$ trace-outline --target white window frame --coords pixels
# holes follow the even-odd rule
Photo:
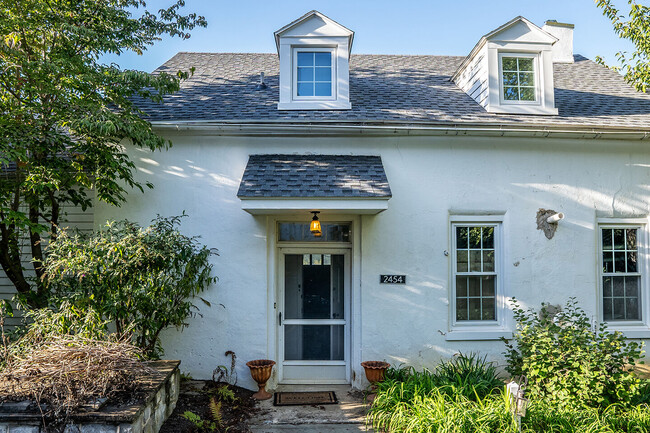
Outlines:
[[[650,338],[650,297],[648,293],[649,283],[648,276],[648,247],[649,243],[648,218],[599,218],[597,222],[597,252],[598,300],[598,317],[600,322],[605,322],[610,330],[622,331],[628,338]],[[620,320],[610,321],[605,321],[603,307],[603,274],[602,262],[603,258],[602,229],[615,229],[617,228],[626,229],[637,228],[638,271],[640,283],[639,293],[641,308],[641,320],[635,321]]]
[[[493,340],[512,337],[512,332],[508,328],[509,320],[507,316],[508,312],[505,293],[505,276],[503,264],[505,260],[504,225],[504,215],[451,215],[449,227],[450,250],[449,299],[449,330],[444,337],[449,341],[466,340]],[[461,321],[456,320],[456,279],[457,271],[456,230],[458,226],[462,227],[473,226],[495,226],[494,238],[496,286],[495,296],[496,320],[490,321],[485,320]],[[481,276],[484,273],[476,273]]]
[[[500,51],[498,54],[499,88],[500,105],[524,105],[541,106],[541,92],[542,82],[540,73],[539,62],[540,53],[511,52],[505,51]],[[526,58],[533,58],[533,70],[535,82],[535,101],[507,100],[504,97],[503,72],[503,57]]]
[[[311,101],[315,102],[322,101],[336,101],[337,97],[337,48],[335,47],[306,47],[293,47],[292,52],[292,99],[295,101]],[[329,52],[331,55],[331,96],[298,96],[297,73],[298,66],[297,57],[299,52]]]

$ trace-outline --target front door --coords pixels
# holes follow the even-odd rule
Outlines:
[[[278,318],[280,361],[280,382],[285,383],[349,383],[349,279],[350,257],[348,249],[313,249],[280,249],[280,293]]]

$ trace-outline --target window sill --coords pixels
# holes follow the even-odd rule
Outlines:
[[[512,331],[505,329],[456,329],[448,332],[445,336],[446,341],[470,341],[493,340],[500,340],[501,338],[510,339],[512,338]]]
[[[278,110],[347,110],[351,109],[351,105],[349,102],[333,101],[296,101],[294,102],[282,102],[278,103]]]
[[[547,108],[538,104],[533,105],[529,104],[503,104],[501,105],[487,105],[486,111],[491,113],[510,114],[519,114],[542,115],[558,115],[558,108]]]
[[[626,338],[639,339],[650,339],[650,327],[643,325],[623,325],[609,322],[608,324],[607,330],[611,332],[617,331],[622,333]]]

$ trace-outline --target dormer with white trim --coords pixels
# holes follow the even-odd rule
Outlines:
[[[274,33],[280,62],[280,89],[278,110],[342,110],[351,108],[349,97],[349,59],[354,33],[317,11],[311,11],[295,21],[282,28]]]
[[[453,81],[488,112],[514,114],[557,115],[559,110],[555,109],[553,75],[553,46],[559,39],[520,16],[489,33],[483,36],[452,77]]]

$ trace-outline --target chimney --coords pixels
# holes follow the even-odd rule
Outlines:
[[[552,47],[553,61],[555,63],[574,63],[573,52],[573,36],[574,26],[573,24],[561,23],[554,20],[548,20],[542,28],[545,31],[559,39]]]

